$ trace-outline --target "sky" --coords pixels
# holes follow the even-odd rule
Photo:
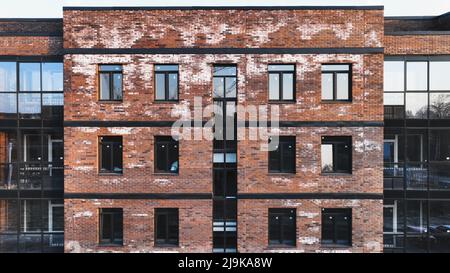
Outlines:
[[[258,5],[256,6],[273,5],[284,6],[295,5],[299,6],[306,5],[385,5],[385,16],[428,16],[439,15],[450,11],[450,0],[351,0],[340,1],[336,0],[183,0],[82,0],[3,0],[0,11],[0,18],[62,18],[62,6],[218,6],[224,6],[228,5],[235,6],[247,6]]]

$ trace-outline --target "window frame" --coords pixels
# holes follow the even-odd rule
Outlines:
[[[346,102],[351,103],[352,101],[352,97],[353,81],[352,79],[353,75],[352,70],[353,72],[353,64],[351,63],[322,63],[321,65],[321,101],[327,103],[341,103]],[[337,99],[337,75],[339,74],[347,74],[348,76],[348,99]],[[331,99],[323,99],[323,93],[322,78],[323,74],[331,74],[333,77],[332,88],[333,86],[333,98]],[[323,71],[322,68],[325,65],[333,66],[336,65],[345,65],[349,66],[347,71],[341,70],[329,70]]]
[[[98,64],[97,69],[98,73],[98,100],[101,102],[123,102],[124,95],[123,84],[123,64]],[[103,74],[107,74],[109,79],[109,98],[107,99],[102,99],[101,78],[102,73]],[[119,99],[113,99],[114,97],[114,77],[112,77],[116,74],[120,74],[121,76],[121,82],[120,86],[121,90],[121,98]],[[120,66],[122,70],[118,71],[102,71],[100,67],[105,65],[106,67],[107,65],[114,66]]]
[[[352,214],[353,212],[351,208],[321,208],[321,245],[327,247],[352,247],[352,243],[353,221]],[[324,243],[324,223],[325,223],[324,219],[330,215],[332,216],[336,215],[344,217],[349,217],[348,228],[347,234],[349,241],[345,244],[337,243],[336,228],[336,223],[334,220],[332,229],[333,231],[333,243]]]
[[[272,63],[268,64],[268,101],[271,103],[291,103],[296,101],[296,64],[294,63]],[[293,91],[292,99],[284,99],[283,96],[284,92],[283,85],[283,75],[286,74],[292,74],[293,78],[292,82],[293,88],[292,93]],[[279,95],[279,99],[270,99],[270,75],[273,74],[277,74],[279,78],[279,91],[278,89]],[[269,70],[270,65],[292,65],[294,69],[292,70],[278,70],[274,71]]]
[[[296,208],[269,208],[268,211],[268,243],[269,247],[290,247],[295,248],[297,245],[297,212]],[[282,242],[285,238],[286,234],[286,232],[283,225],[282,220],[283,219],[291,216],[295,217],[294,218],[294,233],[293,244],[289,244],[283,243]],[[279,233],[281,242],[276,243],[271,243],[271,229],[274,229],[273,228],[270,223],[271,217],[277,215],[281,218],[278,227],[280,231]],[[292,216],[290,211],[294,210],[293,214]]]
[[[212,73],[213,77],[212,82],[212,86],[213,94],[212,92],[213,100],[219,100],[223,102],[226,101],[236,101],[239,93],[238,86],[238,65],[233,63],[216,63],[218,64],[213,64],[212,69]],[[226,90],[227,78],[234,78],[236,82],[235,90],[236,92],[235,96],[233,97],[226,96]],[[224,92],[223,97],[217,96],[219,97],[215,97],[214,88],[214,82],[216,78],[223,78],[224,82],[223,83],[223,90]],[[235,68],[235,75],[216,75],[214,71],[217,67],[222,67]]]
[[[175,140],[170,136],[165,136],[159,135],[161,136],[155,136],[154,139],[154,173],[156,174],[175,175],[179,175],[180,169],[180,147],[179,140]],[[157,166],[158,166],[157,162],[158,158],[157,146],[161,143],[165,143],[167,145],[175,143],[177,144],[177,149],[178,157],[177,159],[178,163],[178,167],[176,172],[171,172],[170,169],[169,162],[166,162],[166,165],[169,166],[169,170],[159,170]],[[165,152],[166,152],[167,160],[169,160],[169,156],[170,152],[168,148],[167,148]]]
[[[179,214],[179,209],[177,208],[155,208],[154,211],[154,246],[157,247],[179,247],[179,231],[180,227]],[[158,236],[158,216],[160,216],[161,215],[166,215],[166,221],[165,226],[166,238],[160,239],[156,236]],[[177,226],[177,237],[176,241],[170,241],[173,240],[169,238],[169,231],[170,227],[169,223],[170,223],[169,219],[170,217],[174,217],[176,218]]]
[[[179,89],[180,85],[179,84],[180,79],[179,78],[179,64],[172,64],[166,63],[168,64],[154,64],[154,101],[157,102],[179,102],[179,94],[180,96]],[[176,74],[177,76],[177,86],[176,90],[177,94],[177,99],[167,99],[170,97],[169,94],[170,87],[169,84],[169,80],[170,74]],[[157,75],[159,74],[164,75],[164,99],[158,99],[157,96]],[[177,70],[175,71],[164,70],[162,71],[157,71],[156,68],[158,66],[177,66]]]
[[[123,208],[100,208],[99,211],[100,218],[99,225],[99,245],[114,246],[123,246],[123,239],[124,235],[123,228]],[[108,239],[104,239],[103,234],[104,221],[103,216],[106,214],[112,215],[111,216],[110,222],[111,220],[111,237],[108,241]],[[114,224],[115,220],[115,216],[116,218],[119,214],[122,219],[122,235],[121,239],[115,238],[115,228],[116,228]]]
[[[353,140],[352,136],[321,136],[321,175],[336,174],[347,174],[351,175],[353,171]],[[339,161],[341,158],[337,152],[337,144],[346,144],[350,146],[349,151],[349,164],[350,170],[337,170],[335,162]],[[333,171],[324,171],[322,164],[322,145],[332,145],[333,157]]]
[[[123,175],[124,171],[123,164],[123,136],[111,135],[100,135],[102,136],[98,136],[98,173],[101,175]],[[112,138],[120,138],[121,142],[120,143],[122,151],[121,155],[122,167],[120,172],[108,171],[102,171],[102,165],[103,167],[102,161],[103,157],[102,146],[104,142],[101,139],[105,137]],[[114,163],[114,157],[113,148],[111,148],[111,167],[113,167]],[[116,143],[109,141],[108,141],[104,143],[116,144]]]
[[[269,151],[268,154],[268,170],[269,174],[296,174],[296,157],[297,153],[296,144],[296,137],[295,135],[293,136],[279,136],[279,141],[278,148],[277,150],[281,148],[283,150],[279,151],[278,150],[279,156],[278,158],[280,167],[276,170],[272,168],[271,167],[270,165],[271,153],[277,152],[275,151]],[[293,170],[287,170],[287,169],[283,167],[284,160],[283,147],[282,143],[285,144],[290,144],[294,146],[294,154],[293,158],[294,162],[293,166]],[[269,138],[269,142],[270,144],[270,140]],[[284,139],[283,141],[281,140]]]

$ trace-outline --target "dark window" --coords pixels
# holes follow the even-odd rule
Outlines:
[[[279,245],[284,246],[296,246],[296,209],[286,208],[273,208],[269,210],[269,245],[273,245],[275,246]]]
[[[123,168],[122,159],[123,155],[122,136],[103,136],[99,138],[99,151],[100,169],[100,173],[123,173]]]
[[[352,85],[351,72],[351,65],[347,64],[323,64],[322,67],[322,101],[351,101],[351,89]]]
[[[122,65],[99,65],[99,75],[100,93],[100,97],[99,95],[100,100],[109,101],[121,101],[123,96],[122,89]]]
[[[123,210],[120,208],[105,208],[100,210],[100,244],[112,244],[123,245]]]
[[[296,142],[295,136],[280,136],[278,145],[273,142],[277,140],[274,138],[269,138],[269,146],[276,145],[272,147],[276,150],[269,151],[269,172],[274,173],[295,173],[296,167],[295,161],[296,159],[296,145],[295,140]]]
[[[269,100],[274,101],[293,101],[295,98],[295,65],[278,65],[268,65],[269,77]]]
[[[160,101],[178,101],[178,65],[155,65],[155,100]]]
[[[331,136],[322,137],[321,153],[322,171],[324,173],[352,173],[352,144],[351,137]]]
[[[322,244],[333,245],[351,246],[352,230],[352,225],[351,216],[352,212],[351,209],[322,209]]]
[[[159,246],[170,245],[177,246],[179,239],[179,214],[178,209],[174,208],[156,208],[155,211],[155,245],[161,245]]]
[[[174,140],[171,136],[159,136],[155,138],[155,172],[162,173],[178,173],[179,169],[179,152],[178,141]]]

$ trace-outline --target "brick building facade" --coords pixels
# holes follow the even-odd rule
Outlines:
[[[56,124],[53,129],[64,131],[64,217],[55,214],[50,199],[63,197],[61,190],[46,191],[43,186],[39,188],[40,211],[43,219],[60,217],[64,224],[64,252],[381,252],[385,249],[407,249],[407,243],[392,247],[391,239],[409,241],[407,224],[403,233],[388,230],[390,203],[383,204],[383,197],[408,199],[407,176],[403,176],[404,189],[386,189],[390,171],[400,162],[386,162],[385,110],[383,103],[383,75],[386,55],[450,55],[446,43],[448,26],[446,16],[418,19],[384,18],[383,6],[363,6],[359,7],[221,7],[173,8],[122,7],[112,8],[86,7],[64,7],[63,21],[37,20],[32,24],[15,20],[1,22],[0,52],[4,59],[25,58],[60,58],[64,63],[64,118],[64,126]],[[208,123],[209,116],[200,117],[200,125],[194,122],[195,111],[210,105],[224,105],[213,119],[249,135],[254,117],[230,115],[228,110],[240,106],[279,110],[279,129],[260,139],[189,139],[169,140],[173,123],[178,120],[194,125],[192,132],[217,132],[217,127],[199,126]],[[23,240],[30,235],[21,223],[30,218],[22,206],[25,191],[20,187],[0,189],[0,250],[30,252]],[[20,104],[15,119],[7,118],[6,106],[1,105],[1,127],[20,131],[22,118]],[[53,233],[52,223],[44,220],[39,224],[40,250],[45,252]],[[26,146],[18,136],[17,163],[18,182],[27,163]],[[24,126],[40,121],[41,143],[49,140],[47,124],[44,116],[25,119]],[[273,153],[259,149],[274,132],[279,133],[281,142]],[[2,159],[9,151],[0,143],[3,170],[0,177],[5,182],[12,160]],[[40,179],[44,181],[55,164],[47,154],[47,163],[40,162]],[[403,118],[386,121],[392,127],[407,121]],[[427,243],[434,236],[428,224]],[[48,145],[40,150],[44,157]],[[263,122],[255,127],[266,129]],[[448,126],[442,118],[441,126]],[[41,64],[42,75],[47,75]],[[16,71],[21,73],[20,62]]]

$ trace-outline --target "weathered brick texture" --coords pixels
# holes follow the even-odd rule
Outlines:
[[[194,109],[194,97],[202,97],[202,107],[212,103],[212,64],[231,63],[237,64],[237,103],[244,106],[279,106],[281,121],[383,121],[383,54],[353,54],[66,54],[64,58],[65,80],[65,121],[173,121],[179,119],[190,120]],[[68,49],[110,48],[294,48],[383,47],[383,10],[119,10],[115,11],[95,10],[65,10],[64,15],[64,47]],[[158,175],[154,173],[154,135],[170,135],[170,127],[66,127],[64,131],[65,141],[65,193],[212,193],[212,140],[180,140],[180,175]],[[280,128],[281,135],[295,135],[297,140],[296,167],[298,172],[293,175],[268,175],[268,153],[259,150],[259,145],[267,139],[257,141],[243,140],[238,142],[238,193],[382,193],[382,155],[383,131],[381,127],[318,127]],[[152,251],[212,252],[212,200],[112,200],[66,199],[66,247],[66,252],[129,251]],[[335,251],[320,247],[320,209],[324,207],[353,207],[353,246],[339,251],[364,252],[379,252],[382,248],[382,200],[278,200],[240,199],[238,205],[238,250],[242,252],[283,251],[268,249],[267,236],[267,215],[269,207],[297,207],[297,247],[291,251]],[[340,135],[353,136],[353,175],[321,175],[320,151],[321,135]],[[352,63],[352,103],[325,103],[321,101],[321,67],[323,63]],[[268,66],[273,63],[290,63],[296,66],[296,102],[287,104],[268,104]],[[153,211],[154,207],[178,207],[180,211],[180,247],[169,249],[153,248]],[[123,135],[124,155],[124,174],[119,176],[98,175],[97,140],[102,135]],[[98,247],[98,209],[102,207],[122,207],[124,211],[124,246],[117,248]],[[123,64],[123,103],[103,103],[98,101],[98,64]],[[179,63],[179,103],[155,103],[154,64]]]

